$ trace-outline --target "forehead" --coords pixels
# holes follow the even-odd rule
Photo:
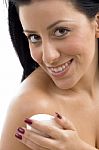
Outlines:
[[[62,0],[42,0],[40,1],[36,1],[33,3],[32,1],[30,4],[26,5],[20,6],[19,10],[19,14],[21,22],[22,22],[23,26],[25,25],[25,27],[30,27],[30,28],[35,26],[37,26],[35,27],[40,26],[45,24],[46,25],[50,24],[51,22],[55,22],[55,21],[64,19],[71,20],[76,20],[74,19],[78,20],[77,16],[78,17],[81,17],[81,15],[85,17],[85,16],[76,10],[70,1]]]
[[[28,11],[26,12],[31,12],[31,13],[35,11],[39,12],[40,10],[41,12],[45,10],[45,11],[48,10],[49,11],[50,9],[50,11],[54,9],[54,11],[56,11],[60,9],[60,10],[64,10],[64,8],[67,9],[67,6],[69,8],[73,7],[72,8],[74,7],[72,3],[68,0],[31,0],[31,2],[27,4],[21,5],[20,4],[19,11],[19,12],[24,11],[22,12],[26,11],[24,12]]]
[[[61,15],[65,13],[66,15],[75,11],[77,11],[74,8],[74,7],[70,1],[62,0],[35,0],[35,1],[33,0],[30,4],[26,5],[28,4],[24,5],[26,4],[20,6],[19,9],[19,15],[22,16],[26,17],[27,16],[34,17],[43,15],[46,16],[44,15],[49,15],[49,17],[51,13],[51,17],[53,12],[53,16],[55,14],[59,15],[59,14]]]

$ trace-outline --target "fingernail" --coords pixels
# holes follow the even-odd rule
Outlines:
[[[15,136],[17,138],[21,140],[22,140],[22,136],[20,134],[16,133]]]
[[[57,117],[57,118],[62,119],[62,117],[59,113],[55,112]]]
[[[32,120],[28,118],[27,118],[23,121],[26,123],[30,125],[32,125]]]
[[[24,134],[25,132],[26,131],[22,128],[20,126],[17,130],[21,133]]]

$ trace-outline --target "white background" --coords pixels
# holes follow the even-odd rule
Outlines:
[[[6,6],[4,4],[3,0],[0,0],[0,137],[1,135],[1,134],[3,126],[7,112],[8,107],[10,102],[11,102],[12,98],[20,83],[22,74],[22,68],[17,57],[11,42],[8,30],[7,10]]]

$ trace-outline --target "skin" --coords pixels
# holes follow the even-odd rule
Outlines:
[[[7,148],[7,150],[26,150],[33,149],[40,150],[38,149],[44,150],[47,148],[51,150],[65,149],[72,150],[94,150],[99,148],[99,121],[98,117],[99,111],[99,95],[98,88],[99,90],[98,63],[97,64],[98,56],[98,45],[97,38],[99,38],[99,15],[98,13],[92,21],[91,21],[82,13],[76,10],[70,2],[66,2],[57,0],[51,1],[34,2],[28,5],[24,5],[19,8],[19,14],[22,25],[25,33],[27,37],[30,36],[30,32],[25,31],[30,29],[32,32],[32,38],[35,30],[39,40],[37,44],[33,44],[29,38],[29,43],[31,55],[32,58],[37,61],[40,67],[33,72],[21,85],[18,92],[10,106],[1,139],[1,149],[4,150]],[[49,125],[45,126],[37,122],[33,121],[32,126],[33,127],[41,131],[48,133],[54,133],[51,135],[52,139],[37,136],[35,133],[28,131],[25,127],[24,119],[38,113],[45,113],[50,114],[55,116],[55,120],[59,124],[66,129],[59,129],[56,127],[55,129]],[[71,60],[73,60],[68,67],[67,71],[65,73],[55,74],[49,71],[49,67],[55,68]],[[61,34],[58,29],[55,33],[57,27],[67,28],[65,33],[63,37],[56,37]],[[26,133],[22,134],[15,130],[19,127],[23,127]],[[22,135],[22,140],[17,140],[14,136],[16,132]],[[58,112],[64,117],[60,119],[56,117],[54,112]],[[49,29],[47,29],[48,27],[59,20],[66,20],[58,23]]]

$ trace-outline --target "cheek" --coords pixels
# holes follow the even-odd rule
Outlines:
[[[93,40],[89,40],[86,38],[82,36],[76,36],[72,37],[68,39],[65,40],[60,46],[61,48],[61,45],[64,45],[62,50],[64,54],[71,55],[79,55],[84,54],[88,56],[89,54],[92,50],[93,48],[94,50],[95,46],[93,43]]]
[[[69,36],[63,41],[62,45],[64,45],[64,51],[66,51],[68,55],[69,54],[74,55],[83,53],[87,53],[86,54],[93,49],[95,49],[95,45],[94,40],[95,42],[94,32],[90,31],[92,30],[86,30],[85,28],[85,30],[81,28],[80,29],[74,30],[75,31],[71,33],[70,36]]]
[[[81,53],[82,53],[81,50],[83,46],[82,42],[77,38],[75,39],[71,39],[67,40],[60,44],[60,46],[59,50],[60,48],[62,50],[62,54],[63,53],[66,55],[71,55],[72,56],[77,55]],[[62,44],[64,46],[61,47]]]

